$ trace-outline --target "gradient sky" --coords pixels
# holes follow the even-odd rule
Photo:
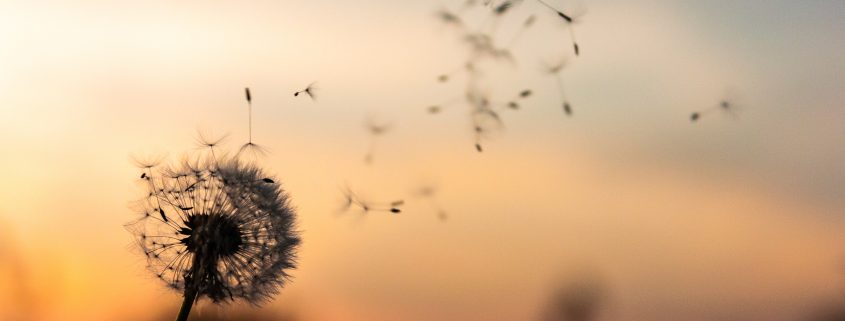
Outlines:
[[[172,160],[193,149],[197,130],[230,134],[228,146],[235,149],[247,136],[243,86],[254,91],[254,139],[272,151],[261,163],[281,180],[298,208],[304,243],[294,281],[271,305],[298,312],[307,320],[534,320],[558,284],[586,273],[597,276],[608,289],[600,320],[798,320],[825,303],[842,301],[845,260],[845,148],[845,105],[845,1],[729,1],[655,0],[550,2],[586,11],[575,30],[583,53],[563,73],[576,116],[567,119],[560,111],[553,82],[539,73],[539,63],[570,52],[568,33],[535,2],[526,0],[501,29],[506,34],[529,13],[540,17],[514,50],[517,65],[493,67],[488,79],[493,96],[506,97],[526,87],[536,92],[520,111],[503,113],[506,129],[485,144],[485,153],[475,153],[465,109],[456,105],[437,115],[426,114],[425,107],[463,94],[461,84],[438,84],[435,77],[460,65],[465,53],[454,31],[434,19],[435,9],[459,7],[459,1],[297,1],[0,1],[0,288],[0,320],[28,315],[30,320],[119,320],[131,315],[147,321],[150,311],[174,311],[181,299],[147,274],[122,225],[133,217],[128,205],[142,193],[130,156],[166,152]],[[337,213],[345,183],[376,200],[407,199],[402,215]],[[738,119],[715,114],[691,125],[688,113],[717,104],[728,91],[740,107]],[[370,116],[393,124],[392,131],[378,139],[372,166],[362,162],[370,140],[362,124]],[[448,222],[439,222],[430,203],[412,195],[424,183],[438,186],[437,203],[451,213]],[[317,80],[321,94],[316,103],[290,94]]]

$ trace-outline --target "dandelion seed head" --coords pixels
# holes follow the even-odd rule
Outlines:
[[[150,181],[147,196],[137,202],[136,208],[140,217],[126,226],[134,236],[135,241],[146,256],[148,269],[172,289],[183,292],[188,287],[195,289],[198,297],[205,297],[217,303],[241,300],[257,305],[266,302],[288,282],[290,270],[295,268],[296,250],[301,240],[295,228],[295,212],[285,191],[254,164],[245,163],[236,157],[220,159],[206,158],[196,162],[183,161],[152,174],[155,178]]]

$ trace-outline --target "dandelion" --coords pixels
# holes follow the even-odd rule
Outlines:
[[[295,226],[295,213],[287,193],[255,164],[245,163],[236,157],[228,158],[201,157],[194,161],[184,161],[163,169],[138,162],[145,171],[141,178],[146,181],[148,193],[137,202],[138,218],[126,225],[145,256],[148,269],[170,288],[183,294],[184,300],[176,321],[186,320],[194,303],[205,297],[218,304],[240,300],[257,306],[271,299],[288,282],[290,270],[295,268],[296,250],[301,241]],[[211,150],[221,140],[205,140],[206,144]]]
[[[309,96],[312,100],[316,100],[315,90],[316,92],[317,88],[315,87],[316,83],[317,82],[312,82],[312,83],[308,85],[305,89],[295,92],[294,95],[296,97],[303,93]]]

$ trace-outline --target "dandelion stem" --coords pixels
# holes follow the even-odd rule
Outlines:
[[[204,279],[203,259],[203,253],[195,253],[192,262],[190,277],[186,277],[185,282],[185,289],[184,300],[181,307],[176,321],[187,321],[189,315],[193,305],[196,300],[197,294],[200,287],[200,282]]]
[[[194,302],[196,298],[196,291],[190,289],[186,289],[185,294],[184,300],[181,307],[176,321],[187,321],[190,312],[192,308]]]
[[[248,104],[249,110],[249,143],[252,143],[252,119],[251,117],[252,113],[252,109],[251,102]]]

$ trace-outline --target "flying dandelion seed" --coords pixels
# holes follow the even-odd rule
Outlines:
[[[517,101],[517,100],[529,98],[533,93],[530,89],[526,89],[526,90],[521,91],[516,98],[509,101],[505,104],[506,107],[513,110],[517,110],[521,107]]]
[[[461,18],[456,14],[449,11],[445,9],[441,9],[435,13],[436,17],[444,23],[450,25],[461,27],[463,26],[463,22]]]
[[[465,63],[460,67],[454,69],[446,73],[437,76],[437,81],[441,83],[445,83],[449,81],[459,74],[463,73],[467,73],[471,76],[477,76],[478,72],[473,62],[471,61]]]
[[[347,185],[342,191],[344,199],[344,206],[342,207],[342,211],[347,211],[352,208],[356,208],[360,210],[361,214],[366,214],[372,212],[385,212],[395,214],[401,213],[401,208],[404,204],[404,200],[400,200],[384,203],[378,203],[366,201],[357,194],[350,188]]]
[[[690,118],[691,122],[697,122],[700,117],[700,113],[698,112],[693,112],[692,114],[691,112]]]
[[[532,95],[532,91],[529,89],[528,89],[521,91],[519,94],[520,98],[526,98],[531,96]]]
[[[505,1],[500,4],[494,8],[493,12],[497,15],[502,15],[509,11],[514,5],[515,4],[511,1]]]
[[[247,101],[248,105],[248,132],[249,130],[248,142],[241,146],[236,155],[236,157],[247,156],[251,158],[258,158],[264,156],[269,152],[263,146],[253,143],[252,138],[252,97],[250,89],[247,87],[245,90],[245,97]]]
[[[291,207],[289,195],[256,165],[243,162],[237,158],[223,158],[203,157],[195,162],[183,162],[155,172],[145,163],[140,167],[145,170],[149,193],[136,203],[140,217],[126,225],[146,257],[148,269],[167,286],[185,295],[177,320],[186,320],[194,303],[203,298],[219,303],[241,300],[257,306],[271,299],[288,282],[290,270],[295,268],[296,250],[301,241],[295,226],[295,210]]]
[[[691,114],[690,119],[692,122],[696,122],[702,117],[708,114],[719,111],[729,114],[733,117],[737,116],[734,110],[734,105],[730,102],[726,100],[722,100],[718,104],[714,106],[700,111],[694,112]]]
[[[505,46],[499,45],[502,35],[497,33],[497,25],[515,11],[516,6],[522,4],[525,0],[504,0],[502,1],[465,1],[463,9],[457,10],[459,14],[471,7],[482,5],[484,14],[478,28],[469,28],[473,21],[465,19],[471,15],[461,15],[462,29],[461,42],[469,51],[464,63],[465,68],[457,68],[436,77],[437,81],[442,83],[454,82],[458,75],[466,74],[465,101],[469,108],[470,123],[476,151],[483,152],[489,137],[503,128],[503,122],[498,113],[503,109],[516,110],[523,108],[523,99],[533,96],[534,92],[530,90],[524,90],[515,97],[502,101],[494,101],[490,95],[478,93],[477,86],[489,72],[487,60],[493,63],[510,62],[513,68],[517,64],[513,54],[514,46],[524,33],[535,25],[538,19],[537,13],[525,16]],[[537,0],[545,7],[539,10],[552,10],[558,18],[562,19],[570,33],[576,55],[580,53],[573,26],[578,20],[577,16],[555,8],[543,0]],[[562,64],[552,72],[558,84],[563,112],[571,117],[573,109],[564,92],[562,76],[558,74],[563,67]],[[444,108],[445,104],[433,104],[426,109],[430,115],[440,113]],[[458,14],[441,16],[441,20],[454,21]],[[442,10],[448,14],[452,11]]]
[[[525,32],[527,30],[533,26],[536,20],[536,15],[530,15],[522,24],[507,46],[507,48],[512,48],[521,38]]]
[[[577,17],[573,15],[564,13],[564,12],[555,8],[549,4],[542,0],[536,0],[541,4],[548,9],[552,11],[566,23],[569,31],[572,42],[574,52],[576,56],[579,56],[580,50],[578,43],[576,39],[574,30],[573,25],[578,22]]]
[[[553,77],[554,77],[557,86],[561,101],[564,113],[568,116],[572,116],[573,112],[571,105],[567,97],[563,79],[562,72],[565,68],[567,64],[566,58],[561,58],[558,62],[551,64],[545,64],[543,67],[543,72]]]
[[[445,221],[449,218],[448,214],[439,204],[436,198],[437,189],[435,186],[426,184],[416,189],[413,194],[418,197],[425,199],[431,208],[436,212],[437,216],[440,221]]]
[[[491,36],[485,33],[472,33],[464,36],[464,41],[470,45],[472,58],[471,61],[474,61],[484,57],[489,57],[495,59],[493,60],[510,62],[512,64],[516,62],[511,52],[508,48],[500,47],[496,46]]]
[[[733,90],[729,90],[721,100],[716,104],[708,108],[701,110],[692,112],[690,115],[690,121],[694,123],[698,121],[703,117],[715,113],[720,112],[728,115],[735,119],[739,117],[737,113],[738,108],[736,102],[736,94]]]
[[[316,82],[309,84],[305,89],[295,92],[294,95],[296,97],[303,93],[310,97],[311,99],[316,101],[316,93],[317,89],[315,85],[316,85]]]
[[[473,128],[475,135],[475,140],[474,144],[477,151],[479,152],[483,152],[482,141],[490,137],[490,133],[502,128],[502,123],[498,113],[488,108],[478,109],[472,113]]]
[[[389,131],[391,127],[389,124],[383,123],[378,123],[372,118],[368,118],[365,124],[366,129],[370,135],[370,141],[368,149],[366,154],[364,160],[366,164],[372,164],[376,146],[377,137],[382,135]]]
[[[445,108],[459,103],[462,101],[462,97],[456,97],[449,99],[437,104],[427,107],[426,110],[429,114],[435,114],[439,113]]]

